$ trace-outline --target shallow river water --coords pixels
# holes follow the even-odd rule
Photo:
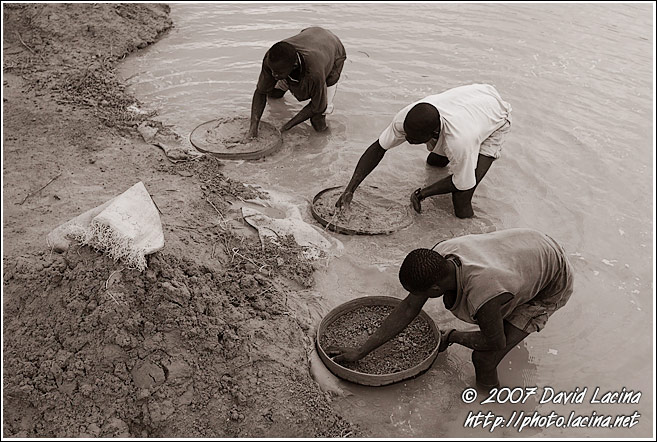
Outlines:
[[[523,404],[488,405],[464,404],[460,394],[474,382],[469,350],[455,345],[439,356],[429,372],[413,380],[382,388],[347,387],[354,395],[333,402],[347,417],[368,427],[377,437],[489,437],[542,435],[552,437],[647,437],[653,428],[653,120],[653,10],[651,4],[294,4],[171,4],[175,28],[157,44],[128,59],[121,70],[133,93],[149,107],[159,110],[159,119],[185,136],[201,122],[220,117],[248,115],[264,52],[274,43],[314,24],[328,28],[342,39],[348,55],[335,99],[335,111],[327,119],[330,130],[317,135],[306,122],[285,133],[283,149],[262,161],[226,163],[226,175],[290,196],[299,207],[306,221],[313,224],[308,205],[315,194],[325,188],[347,183],[362,152],[374,141],[399,109],[424,96],[469,83],[491,83],[513,107],[513,126],[500,160],[496,161],[473,197],[476,219],[455,219],[448,195],[427,200],[412,226],[391,235],[355,237],[326,233],[341,242],[327,266],[318,271],[315,291],[324,313],[347,300],[366,295],[406,296],[397,280],[398,266],[409,251],[457,235],[516,227],[532,227],[549,234],[565,247],[576,270],[575,291],[569,303],[552,317],[543,331],[531,335],[499,365],[502,384],[509,387],[538,387],[538,400],[545,391],[586,391],[583,404],[540,403],[535,396]],[[469,413],[481,411],[508,417],[515,412],[570,415],[642,415],[632,428],[560,428],[544,423],[534,428],[463,428]],[[390,188],[390,197],[406,204],[411,191],[441,176],[425,166],[426,149],[405,144],[389,153],[364,183]],[[268,105],[262,119],[280,127],[304,105],[288,96]],[[638,404],[591,404],[596,386],[600,392],[630,390],[642,393]],[[465,327],[445,310],[440,300],[428,301],[425,308],[440,327]]]

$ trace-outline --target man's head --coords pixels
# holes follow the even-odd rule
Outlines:
[[[437,138],[440,132],[440,115],[437,109],[432,105],[428,103],[418,103],[412,108],[408,112],[404,121],[403,127],[406,134],[406,140],[411,144],[420,144],[425,143],[433,138]]]
[[[449,273],[452,269],[449,263],[442,255],[435,251],[423,248],[419,248],[409,253],[404,260],[400,268],[399,275],[400,282],[407,291],[429,297],[438,297],[443,295],[449,288],[444,286],[444,283],[449,280]]]
[[[276,80],[282,80],[287,78],[296,66],[296,64],[298,59],[295,47],[287,42],[282,41],[273,45],[268,52],[268,56],[269,66],[272,70],[272,74]]]

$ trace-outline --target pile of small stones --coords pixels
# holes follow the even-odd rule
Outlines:
[[[390,374],[409,369],[417,365],[427,358],[438,345],[430,325],[419,315],[408,326],[392,339],[356,362],[341,362],[340,365],[355,371],[368,374]],[[320,338],[320,346],[325,350],[329,347],[335,346],[342,347],[359,347],[376,331],[383,321],[393,310],[394,306],[377,305],[373,306],[362,306],[344,313],[327,326],[323,334]]]

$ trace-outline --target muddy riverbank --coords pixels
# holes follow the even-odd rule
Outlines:
[[[192,163],[172,164],[158,147],[142,142],[135,128],[153,115],[125,91],[114,70],[127,54],[154,43],[173,26],[167,6],[144,4],[13,4],[4,6],[3,157],[4,252],[3,257],[4,437],[319,437],[362,436],[367,434],[330,408],[331,397],[321,392],[308,373],[307,357],[312,345],[312,322],[300,312],[313,282],[314,264],[305,259],[293,241],[262,245],[255,232],[244,224],[231,203],[257,195],[258,191],[222,175],[222,163],[209,157]],[[148,258],[148,269],[140,274],[85,247],[73,246],[61,255],[46,249],[46,234],[61,223],[115,196],[142,180],[160,210],[166,244],[164,250]]]

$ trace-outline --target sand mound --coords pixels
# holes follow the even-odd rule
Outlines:
[[[230,266],[200,265],[190,260],[163,254],[152,255],[146,273],[125,269],[85,246],[62,255],[48,254],[21,257],[16,263],[6,263],[5,279],[4,364],[5,437],[219,437],[258,436],[262,437],[339,436],[351,428],[328,407],[326,399],[308,376],[305,350],[312,345],[304,330],[308,326],[287,312],[287,297],[292,291],[255,270],[250,262],[237,259]]]
[[[258,192],[222,175],[220,162],[211,157],[174,165],[129,138],[118,136],[125,129],[137,126],[150,115],[132,106],[135,102],[115,75],[115,65],[134,49],[145,47],[172,25],[166,5],[128,4],[34,4],[5,5],[3,27],[6,120],[5,125],[4,253],[3,332],[3,437],[322,437],[361,433],[329,408],[328,400],[309,378],[305,352],[313,345],[307,333],[311,322],[300,313],[306,306],[297,290],[311,286],[313,270],[290,241],[263,247],[257,239],[234,236],[223,216],[234,200],[256,197]],[[167,249],[148,258],[148,270],[139,274],[85,247],[72,246],[64,255],[33,252],[43,248],[45,234],[72,213],[97,202],[90,196],[105,188],[117,190],[147,174],[166,220]],[[22,199],[62,171],[62,178],[21,204]]]

